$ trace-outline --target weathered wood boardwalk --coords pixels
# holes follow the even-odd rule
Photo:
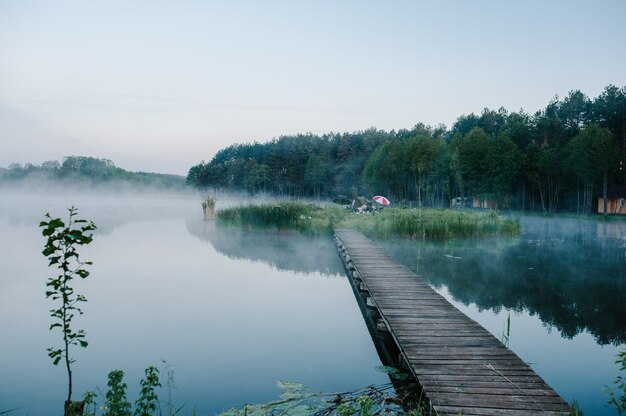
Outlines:
[[[535,373],[532,369],[488,331],[454,307],[414,273],[394,260],[383,250],[357,231],[338,228],[335,232],[336,242],[350,278],[361,280],[361,287],[368,292],[399,349],[404,363],[414,375],[438,415],[561,415],[570,413],[570,406]]]

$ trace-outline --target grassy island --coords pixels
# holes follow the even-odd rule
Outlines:
[[[296,202],[280,202],[282,203],[242,206],[222,210],[217,213],[218,221],[239,226],[280,230],[293,230],[308,234],[328,234],[335,228],[354,228],[369,236],[382,238],[401,237],[423,239],[447,239],[459,237],[475,237],[493,235],[516,235],[520,233],[521,229],[518,221],[502,217],[495,211],[483,212],[440,209],[410,209],[388,208],[374,213],[356,214],[343,209]]]

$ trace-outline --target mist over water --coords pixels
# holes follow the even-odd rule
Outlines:
[[[611,386],[618,373],[614,355],[626,347],[626,222],[617,220],[604,222],[591,219],[521,216],[522,232],[521,237],[435,242],[392,240],[379,243],[402,263],[416,272],[456,306],[500,338],[505,329],[507,315],[511,316],[511,348],[527,362],[568,401],[578,400],[586,414],[595,415],[606,414],[609,409],[605,406],[607,399],[602,387]]]
[[[50,301],[45,299],[45,282],[51,271],[41,253],[44,241],[38,226],[45,212],[65,218],[68,205],[78,206],[80,218],[92,219],[98,227],[93,243],[81,250],[83,258],[94,261],[88,280],[75,282],[77,292],[86,295],[85,315],[75,320],[75,327],[85,329],[90,345],[85,349],[75,349],[75,399],[85,391],[99,388],[102,403],[108,371],[123,369],[130,402],[136,400],[143,371],[149,365],[163,366],[161,360],[167,360],[175,374],[174,402],[191,413],[192,408],[207,416],[230,406],[275,400],[281,392],[275,384],[279,379],[299,381],[317,391],[343,391],[389,381],[385,375],[375,370],[380,361],[330,241],[308,240],[300,236],[249,234],[216,228],[213,222],[203,222],[199,196],[102,197],[95,195],[1,195],[0,201],[0,331],[3,335],[0,358],[0,410],[19,408],[14,414],[57,415],[66,394],[66,374],[61,366],[54,368],[46,354],[46,347],[59,344],[60,335],[48,330]],[[232,203],[224,198],[222,204]]]
[[[98,226],[93,243],[83,248],[83,258],[95,261],[88,280],[77,282],[77,291],[86,295],[85,314],[75,325],[86,330],[89,348],[75,351],[75,394],[99,387],[102,398],[109,370],[124,369],[131,402],[136,399],[139,382],[147,365],[163,366],[161,360],[166,360],[175,372],[175,403],[208,415],[233,405],[274,400],[280,393],[275,381],[282,379],[300,381],[316,390],[340,391],[389,380],[374,369],[380,362],[330,238],[312,238],[286,233],[258,232],[225,226],[203,220],[199,194],[122,194],[95,192],[86,193],[0,192],[0,334],[0,410],[18,407],[16,414],[57,414],[66,391],[64,368],[52,366],[45,349],[58,343],[59,335],[48,330],[50,305],[44,295],[46,278],[51,274],[41,253],[44,241],[37,225],[46,212],[65,218],[69,205],[79,207],[79,217],[93,220]],[[610,386],[618,372],[613,358],[626,343],[626,222],[521,216],[523,232],[519,237],[437,242],[394,240],[378,242],[459,308],[500,338],[507,318],[511,316],[510,347],[567,400],[578,400],[588,416],[607,413],[604,385]],[[258,201],[264,198],[235,197],[219,194],[217,209]]]
[[[232,259],[259,261],[267,264],[276,269],[308,274],[313,272],[331,276],[343,275],[344,270],[333,241],[327,237],[314,237],[292,234],[287,236],[283,233],[248,230],[226,225],[217,225],[215,221],[204,221],[200,218],[187,219],[187,229],[190,234],[210,243],[214,249]]]

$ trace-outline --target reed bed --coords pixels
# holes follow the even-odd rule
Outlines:
[[[354,228],[371,237],[383,238],[400,237],[422,239],[449,239],[459,237],[476,237],[494,235],[517,235],[522,231],[518,221],[502,217],[495,211],[484,212],[437,209],[406,209],[388,208],[376,213],[356,214],[338,208],[293,202],[275,204],[249,205],[222,210],[218,212],[218,222],[240,226],[280,230],[294,230],[308,234],[329,234],[335,228]]]
[[[476,237],[494,235],[518,235],[521,231],[521,227],[518,221],[502,217],[495,211],[484,212],[437,209],[387,209],[373,216],[360,215],[349,217],[343,225],[354,228],[369,236],[382,238],[401,237],[421,239],[447,239],[461,237]]]
[[[216,198],[207,195],[202,202],[202,206],[205,220],[206,219],[211,219],[215,218],[215,212]]]
[[[341,209],[332,207],[322,207],[317,205],[294,202],[284,202],[279,204],[272,204],[250,205],[231,208],[218,211],[217,218],[219,223],[226,223],[238,226],[279,230],[295,230],[307,234],[330,234],[345,214]]]

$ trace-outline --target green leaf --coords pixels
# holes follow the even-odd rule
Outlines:
[[[389,374],[396,374],[400,372],[398,369],[393,367],[389,366],[380,365],[375,368],[376,370],[382,373]]]
[[[288,381],[280,380],[279,379],[276,383],[279,388],[286,390],[302,390],[303,386],[301,383]]]
[[[53,348],[48,348],[48,356],[53,359],[53,365],[58,365],[58,364],[62,357],[62,350]]]
[[[288,414],[291,416],[307,416],[312,414],[315,413],[315,408],[312,407],[307,405],[300,405],[290,409]]]
[[[56,219],[51,219],[48,224],[49,227],[52,228],[60,228],[65,227],[65,223],[59,218],[54,218]]]

